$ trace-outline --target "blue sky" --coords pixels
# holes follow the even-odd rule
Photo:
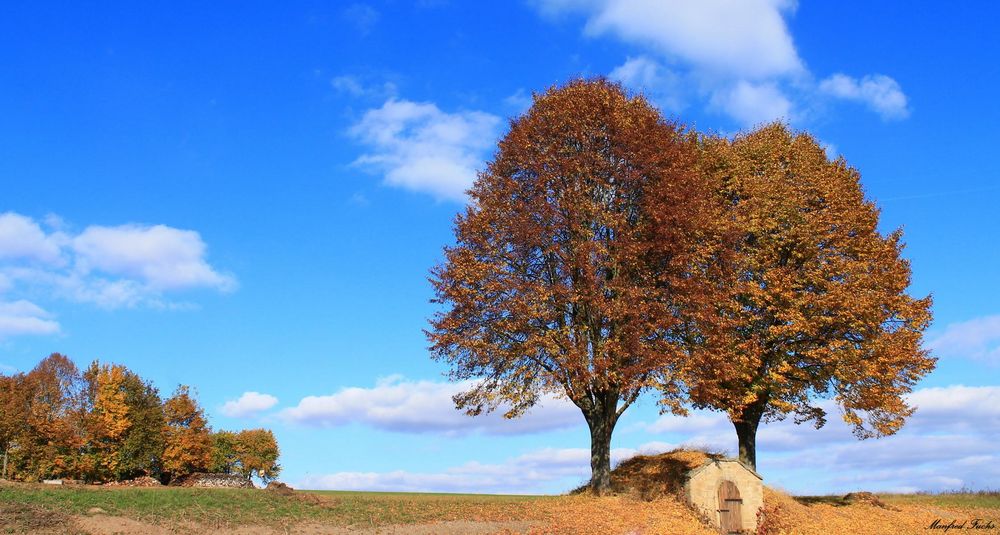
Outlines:
[[[865,489],[929,490],[986,485],[999,479],[995,444],[1000,440],[1000,296],[995,198],[1000,192],[1000,162],[995,156],[1000,45],[992,36],[998,8],[991,4],[754,1],[546,0],[503,2],[397,1],[378,2],[101,4],[35,2],[7,8],[0,25],[0,361],[3,371],[29,370],[44,355],[59,350],[83,365],[94,359],[124,363],[168,392],[181,382],[193,386],[216,428],[272,427],[283,447],[284,480],[302,487],[503,492],[562,492],[587,478],[588,437],[581,417],[561,400],[550,400],[523,421],[466,418],[452,410],[443,367],[429,359],[422,331],[431,312],[428,270],[439,260],[466,188],[512,117],[529,106],[531,93],[580,75],[607,75],[648,96],[667,114],[702,130],[731,133],[777,117],[809,132],[861,170],[866,191],[881,207],[884,230],[904,226],[916,295],[934,294],[935,323],[926,340],[941,360],[912,397],[919,411],[899,437],[858,442],[835,420],[821,431],[781,422],[761,431],[759,467],[769,483],[804,493]],[[735,433],[717,414],[696,414],[687,420],[659,416],[651,398],[628,411],[615,434],[616,458],[690,442],[735,450]]]

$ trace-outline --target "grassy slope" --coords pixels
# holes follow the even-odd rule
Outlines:
[[[109,514],[166,526],[231,527],[265,524],[279,529],[306,523],[340,526],[370,527],[455,520],[488,521],[531,521],[543,533],[624,533],[637,528],[646,533],[710,534],[679,501],[668,496],[649,501],[626,496],[595,499],[585,495],[557,497],[443,494],[336,492],[297,492],[289,496],[257,490],[169,488],[130,488],[58,487],[22,484],[0,484],[0,534],[45,531],[56,534],[72,515],[84,515],[91,507],[99,507]],[[1000,525],[1000,493],[881,496],[890,509],[861,504],[848,504],[837,497],[815,497],[799,500],[768,488],[766,500],[775,520],[773,533],[912,533],[924,529],[934,518],[951,519],[992,518]]]

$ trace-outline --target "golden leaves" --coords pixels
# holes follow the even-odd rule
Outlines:
[[[725,268],[706,272],[725,293],[714,316],[699,322],[706,336],[713,340],[710,352],[695,353],[695,358],[709,365],[694,368],[703,371],[690,379],[694,401],[736,414],[755,403],[764,414],[777,417],[790,412],[808,415],[815,410],[809,397],[834,389],[850,423],[861,429],[867,422],[857,411],[866,412],[871,430],[880,435],[897,430],[908,410],[900,398],[935,364],[920,348],[921,335],[930,320],[929,299],[914,299],[905,293],[910,279],[909,265],[901,256],[899,232],[883,237],[878,230],[878,211],[864,197],[857,172],[840,159],[830,163],[812,136],[791,133],[783,124],[772,124],[733,139],[707,139],[703,146],[702,168],[713,176],[723,214],[717,244]]]

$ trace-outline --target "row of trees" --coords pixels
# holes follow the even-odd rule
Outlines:
[[[858,171],[841,158],[831,160],[813,137],[775,123],[729,138],[695,132],[667,121],[642,96],[631,96],[614,83],[599,79],[575,81],[536,96],[531,109],[512,122],[495,155],[470,190],[470,204],[455,222],[456,245],[445,249],[446,261],[432,272],[437,302],[442,305],[428,333],[434,356],[449,363],[455,380],[478,379],[472,389],[455,397],[456,404],[473,415],[500,408],[517,418],[549,392],[564,395],[580,409],[591,430],[592,491],[603,494],[610,486],[610,440],[619,417],[645,391],[654,391],[664,409],[683,415],[690,406],[726,412],[735,426],[741,461],[756,466],[756,431],[761,422],[793,416],[797,422],[825,423],[824,399],[833,399],[861,438],[895,433],[912,411],[902,398],[936,362],[921,347],[922,334],[930,322],[930,299],[909,296],[910,266],[902,256],[902,232],[880,233],[878,208],[863,195]]]
[[[3,457],[2,478],[31,481],[54,478],[78,479],[90,482],[120,481],[142,476],[151,476],[166,482],[197,472],[238,474],[249,479],[255,476],[266,482],[276,477],[280,471],[278,445],[271,431],[263,429],[244,430],[237,433],[211,430],[201,409],[186,386],[180,386],[169,399],[163,400],[153,385],[122,365],[93,362],[82,374],[69,358],[57,353],[43,359],[31,372],[0,376],[0,445]]]

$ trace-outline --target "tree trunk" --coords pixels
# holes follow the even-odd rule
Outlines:
[[[591,462],[592,476],[590,484],[590,491],[596,495],[604,495],[609,493],[611,489],[611,462],[610,455],[612,434],[618,418],[617,412],[618,394],[609,392],[597,397],[599,401],[593,409],[585,413],[591,436]]]
[[[3,462],[2,475],[1,479],[7,480],[7,472],[8,454],[10,446],[8,443],[4,451]]]
[[[756,471],[756,434],[760,420],[760,416],[745,413],[741,420],[733,421],[738,436],[739,452],[739,460]]]

